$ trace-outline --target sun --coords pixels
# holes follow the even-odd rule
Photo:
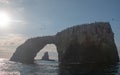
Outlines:
[[[0,28],[7,28],[9,26],[10,22],[10,16],[5,12],[0,12]]]

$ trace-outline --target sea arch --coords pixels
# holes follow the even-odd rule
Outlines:
[[[119,58],[116,46],[114,40],[114,35],[111,28],[110,24],[107,22],[95,22],[97,23],[86,24],[74,26],[66,29],[62,31],[57,33],[56,35],[50,36],[37,37],[29,39],[24,43],[17,48],[15,53],[13,55],[10,60],[25,63],[34,63],[34,59],[36,55],[42,48],[48,44],[55,44],[57,48],[58,56],[58,58],[59,62],[64,63],[114,63],[120,60],[119,59]]]
[[[48,53],[49,60],[54,60],[58,61],[58,55],[57,48],[55,44],[46,44],[48,45],[44,46],[44,48],[39,51],[41,52],[38,52],[35,58],[37,60],[42,59],[42,57],[46,54],[44,53]]]

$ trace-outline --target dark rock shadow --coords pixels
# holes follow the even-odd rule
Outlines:
[[[71,64],[67,65],[69,64],[63,65],[64,64],[61,65],[60,63],[59,68],[59,74],[57,75],[116,75],[118,72],[119,66],[118,68],[118,63],[109,65],[103,64]]]

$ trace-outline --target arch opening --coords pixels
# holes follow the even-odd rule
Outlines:
[[[49,58],[51,60],[57,60],[58,62],[58,55],[57,48],[55,44],[46,44],[36,55],[35,59],[34,57],[35,60],[42,59],[42,57],[43,57],[45,52],[48,52]]]

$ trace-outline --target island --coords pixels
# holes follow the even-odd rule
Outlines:
[[[18,47],[13,55],[10,60],[13,61],[30,64],[34,63],[34,59],[39,51],[42,49],[48,44],[52,44],[56,45],[58,54],[58,59],[60,63],[64,64],[81,63],[79,64],[92,63],[115,63],[119,61],[118,51],[117,50],[114,39],[114,34],[111,27],[109,22],[94,22],[96,23],[84,24],[78,25],[70,27],[67,28],[59,32],[55,35],[47,36],[37,37],[31,38],[27,40],[22,44]]]

